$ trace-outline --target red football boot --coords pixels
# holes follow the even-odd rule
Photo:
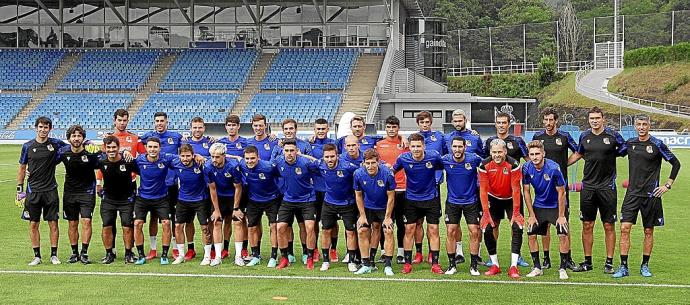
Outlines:
[[[283,269],[290,265],[289,260],[285,257],[281,257],[280,262],[276,267],[278,270]]]
[[[313,254],[313,260],[315,263],[320,261],[320,253],[318,249],[314,249]]]
[[[184,257],[185,259],[185,261],[190,261],[195,258],[196,254],[196,251],[189,248]]]
[[[412,259],[412,264],[419,264],[424,261],[423,253],[417,252],[413,260]]]
[[[501,269],[497,266],[496,265],[492,265],[489,269],[489,270],[484,273],[484,275],[491,276],[501,273]]]
[[[439,274],[444,274],[444,272],[439,264],[433,264],[431,270],[432,273]]]
[[[155,250],[150,250],[149,254],[146,256],[146,260],[151,260],[156,258],[157,256],[157,251]]]
[[[312,258],[308,258],[307,261],[306,268],[309,270],[313,270],[314,268],[314,259]]]
[[[223,249],[221,253],[221,259],[226,259],[224,258],[228,257],[229,253],[228,250],[224,249]]]
[[[412,265],[407,263],[406,264],[405,263],[401,272],[404,274],[408,274],[412,272]]]
[[[509,269],[508,273],[509,277],[514,278],[520,278],[520,274],[518,268],[515,266],[511,266]]]
[[[332,262],[337,262],[339,259],[338,254],[336,249],[330,249],[329,254],[331,263]]]

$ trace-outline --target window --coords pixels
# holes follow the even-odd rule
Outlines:
[[[432,116],[434,119],[438,119],[443,118],[443,111],[439,110],[404,110],[403,113],[403,118],[410,118],[415,119],[418,114],[423,111],[425,111],[430,112]]]

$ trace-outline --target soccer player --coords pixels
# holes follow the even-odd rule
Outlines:
[[[637,219],[638,211],[641,215],[644,231],[643,255],[640,270],[640,274],[645,277],[651,277],[652,273],[649,269],[649,262],[654,241],[653,236],[655,226],[664,226],[664,219],[662,205],[662,196],[670,190],[676,178],[681,166],[679,161],[665,144],[661,140],[650,135],[649,130],[651,126],[649,116],[636,116],[635,123],[638,136],[630,139],[626,143],[629,165],[629,182],[621,209],[621,222],[620,253],[621,265],[613,275],[614,278],[620,278],[628,275],[628,255],[630,247],[630,232]],[[672,167],[669,177],[662,186],[659,179],[662,159],[670,163]]]
[[[405,262],[402,273],[407,274],[412,271],[412,245],[419,219],[427,219],[427,235],[430,242],[430,247],[432,255],[432,272],[438,274],[444,273],[438,261],[439,255],[440,242],[438,225],[441,214],[441,205],[435,178],[435,170],[444,168],[441,157],[435,150],[425,150],[424,137],[419,134],[413,134],[409,136],[410,152],[402,154],[393,166],[393,170],[396,172],[404,169],[407,180],[407,186],[404,217],[405,225],[404,257]]]
[[[278,217],[278,240],[282,258],[277,268],[282,269],[290,265],[288,257],[289,224],[292,223],[296,214],[301,215],[304,221],[306,236],[306,268],[313,271],[313,254],[315,246],[314,223],[316,214],[314,205],[315,195],[312,182],[312,178],[315,172],[318,174],[318,168],[312,157],[304,154],[298,154],[297,142],[293,139],[285,139],[283,142],[283,155],[276,158],[274,162],[277,167],[284,182],[284,192],[283,201],[279,208]]]
[[[180,146],[182,135],[176,132],[168,131],[168,125],[169,123],[167,114],[164,112],[156,112],[154,115],[154,122],[155,130],[145,134],[140,138],[142,143],[147,143],[148,138],[155,137],[159,139],[160,143],[159,149],[161,154],[166,154],[177,155]],[[167,192],[169,198],[166,201],[169,205],[168,209],[171,216],[175,214],[175,207],[178,197],[178,184],[177,179],[173,171],[168,171],[168,176],[166,176],[165,183],[168,189]],[[157,213],[152,213],[149,225],[150,250],[147,259],[151,260],[157,257],[157,251],[158,217]],[[173,249],[173,257],[178,256],[177,249]],[[174,227],[174,218],[171,223]],[[175,237],[173,235],[173,243]]]
[[[477,269],[479,261],[479,242],[480,238],[479,221],[481,213],[481,209],[477,195],[477,170],[482,160],[478,155],[465,151],[467,140],[458,136],[451,139],[451,153],[444,155],[442,159],[447,178],[447,197],[445,209],[445,219],[447,230],[446,248],[449,261],[449,266],[445,274],[450,275],[457,273],[456,263],[458,263],[456,238],[462,216],[464,213],[470,236],[470,274],[474,276],[481,275]]]
[[[376,149],[382,162],[391,167],[402,153],[409,152],[409,148],[403,148],[403,144],[399,135],[400,125],[400,120],[394,116],[389,116],[385,121],[385,125],[386,137],[377,142]],[[404,264],[404,245],[403,245],[405,233],[404,208],[406,184],[406,180],[405,173],[401,171],[395,174],[396,187],[395,194],[395,202],[393,215],[396,224],[397,256],[396,260],[398,264]]]
[[[57,151],[68,144],[49,136],[52,126],[52,121],[46,117],[38,117],[35,122],[36,138],[23,144],[19,162],[19,168],[17,176],[17,189],[16,202],[19,206],[25,203],[25,209],[22,217],[30,220],[29,234],[35,258],[28,264],[32,267],[41,263],[39,223],[41,215],[48,224],[50,231],[51,254],[50,259],[51,264],[60,264],[57,254],[59,235],[58,219],[59,215],[59,199],[55,177],[55,168],[57,164]],[[25,179],[27,184],[26,191],[24,187]],[[29,177],[25,178],[28,171],[30,173]]]
[[[329,128],[327,120],[320,118],[315,120],[314,129],[314,136],[310,138],[311,148],[311,156],[317,159],[323,159],[323,149],[326,144],[335,144],[335,140],[328,137]],[[314,187],[316,195],[316,200],[315,205],[317,214],[316,219],[316,223],[321,223],[326,187],[323,177],[316,175],[314,178]],[[330,231],[330,250],[328,254],[330,257],[327,261],[324,257],[324,262],[334,261],[338,261],[337,246],[339,227],[335,224]],[[319,229],[317,224],[315,227],[316,240],[319,241]],[[318,250],[315,249],[314,258],[316,263],[318,260]]]
[[[579,272],[593,270],[592,257],[593,235],[594,225],[598,211],[604,228],[606,249],[606,260],[604,268],[604,272],[608,274],[614,273],[613,266],[613,258],[616,240],[615,225],[617,218],[617,195],[615,179],[616,175],[616,158],[625,155],[625,144],[620,134],[606,127],[605,117],[601,109],[595,106],[588,111],[588,120],[591,128],[580,135],[578,150],[570,156],[568,160],[569,165],[584,157],[584,173],[582,183],[582,190],[580,194],[580,219],[583,223],[582,240],[585,259],[574,271]]]
[[[361,165],[364,161],[363,155],[358,142],[357,138],[353,135],[347,135],[343,141],[345,146],[345,152],[339,157],[343,160],[357,165]]]
[[[558,130],[558,122],[559,116],[557,111],[552,107],[546,107],[542,112],[542,121],[544,129],[535,133],[532,139],[541,141],[544,147],[545,157],[556,162],[559,166],[567,185],[568,173],[568,150],[575,152],[577,149],[577,145],[569,133],[564,131]],[[542,241],[544,256],[544,260],[541,266],[544,269],[549,269],[551,266],[549,251],[550,247],[550,236],[549,231],[550,225],[547,223],[546,235],[542,236]],[[568,262],[567,267],[572,270],[576,266],[572,260],[571,254],[569,250],[568,257]],[[569,216],[569,208],[568,189],[566,186],[566,209]],[[571,230],[567,230],[569,246],[571,241],[570,234]]]
[[[167,180],[173,161],[173,155],[166,153],[161,153],[161,140],[152,136],[147,138],[146,143],[146,147],[147,153],[138,156],[135,161],[140,178],[140,184],[134,207],[135,229],[134,236],[136,246],[139,256],[135,264],[140,265],[145,264],[148,258],[144,252],[144,238],[142,229],[148,213],[156,213],[162,224],[163,228],[163,246],[160,261],[161,265],[166,265],[169,263],[168,258],[168,253],[171,239],[170,206],[168,202],[169,198]]]
[[[381,227],[383,227],[386,236],[385,253],[393,253],[393,224],[392,215],[395,202],[395,179],[393,173],[386,166],[379,166],[379,156],[375,149],[369,148],[364,153],[364,168],[357,169],[354,174],[354,185],[357,208],[359,212],[358,227],[358,242],[363,264],[354,274],[358,275],[370,273],[375,268],[374,263]],[[392,256],[384,254],[385,267],[384,271],[386,275],[390,276],[394,275],[391,264]]]
[[[267,120],[265,116],[261,114],[256,114],[252,116],[252,128],[254,133],[254,137],[246,139],[247,145],[252,145],[257,148],[260,160],[264,160],[268,161],[271,159],[271,155],[274,148],[278,143],[278,139],[267,133]]]
[[[331,261],[337,262],[337,255],[334,260],[331,254],[334,249],[332,245],[333,236],[332,232],[337,226],[337,221],[342,218],[346,233],[347,252],[349,257],[355,257],[355,251],[357,251],[357,242],[355,233],[356,225],[356,209],[353,190],[353,174],[360,166],[338,157],[337,148],[334,143],[326,143],[321,149],[322,158],[317,162],[320,180],[323,181],[325,191],[321,222],[323,227],[323,234],[321,242],[323,261],[320,270],[325,272],[329,269]],[[354,261],[348,264],[348,269],[352,272],[357,271],[357,267]],[[337,234],[335,238],[337,241]]]
[[[207,177],[202,173],[203,166],[203,162],[196,162],[193,147],[189,144],[182,144],[179,151],[179,156],[173,160],[172,168],[179,180],[179,193],[175,217],[176,221],[175,228],[177,232],[176,247],[179,253],[184,253],[184,249],[185,227],[191,227],[195,216],[197,217],[202,231],[202,240],[204,244],[204,256],[201,265],[209,265],[211,258],[211,238],[210,231],[208,227],[208,221],[210,217],[210,203],[208,199],[207,188]],[[172,264],[176,265],[193,259],[195,253],[189,255],[193,248],[190,248],[186,255],[178,255],[175,259]]]
[[[118,213],[120,217],[123,235],[123,239],[125,248],[125,264],[131,264],[135,262],[134,255],[132,251],[133,243],[133,219],[135,186],[132,182],[132,177],[136,170],[136,165],[132,162],[127,162],[123,157],[121,152],[120,141],[117,136],[111,135],[105,137],[103,141],[106,152],[106,158],[99,161],[99,169],[102,174],[102,197],[100,211],[103,224],[102,235],[103,243],[106,251],[106,255],[101,262],[106,265],[114,262],[115,258],[113,250],[115,236],[113,232]]]
[[[254,266],[261,263],[261,258],[260,245],[262,230],[261,217],[263,213],[268,218],[271,249],[271,255],[267,267],[271,268],[275,268],[277,264],[277,254],[278,250],[277,237],[277,229],[276,225],[279,205],[280,195],[279,189],[276,180],[279,175],[277,168],[269,161],[263,160],[259,157],[260,153],[260,148],[250,145],[245,148],[244,154],[244,158],[239,165],[242,174],[247,185],[245,189],[248,193],[248,203],[246,209],[246,217],[248,225],[249,240],[251,248],[251,259],[245,266]]]
[[[565,180],[559,166],[555,161],[545,158],[544,145],[538,140],[533,140],[528,145],[528,151],[531,162],[526,162],[522,169],[523,191],[526,204],[529,213],[528,222],[528,243],[534,266],[530,273],[525,276],[534,277],[543,275],[542,267],[540,263],[537,235],[547,235],[547,224],[555,225],[560,242],[559,248],[560,256],[559,278],[563,280],[568,279],[568,275],[566,271],[568,260],[569,245],[567,232],[569,231],[566,203]],[[534,202],[530,191],[530,185],[534,190]]]
[[[357,138],[361,150],[364,151],[369,148],[374,148],[377,142],[383,138],[378,135],[369,136],[364,134],[365,130],[365,122],[363,117],[359,116],[356,116],[351,119],[350,123],[350,127],[352,134]],[[337,139],[337,146],[340,152],[346,152],[345,141],[345,136]]]
[[[225,119],[225,125],[226,131],[228,135],[218,140],[218,144],[219,143],[226,145],[226,153],[230,155],[242,157],[243,155],[244,149],[248,144],[247,139],[239,135],[240,123],[240,118],[236,115],[229,114]]]
[[[75,263],[79,261],[84,264],[90,264],[88,249],[92,235],[92,229],[91,222],[95,205],[95,176],[94,171],[98,166],[100,154],[96,153],[90,153],[85,149],[84,144],[86,133],[80,125],[71,125],[65,133],[71,146],[66,146],[59,150],[59,161],[64,164],[66,172],[63,194],[63,216],[68,222],[68,232],[72,253],[68,261],[70,263]],[[82,240],[82,248],[80,253],[78,249],[80,218],[82,226],[81,236]]]
[[[210,149],[211,159],[206,161],[203,171],[208,180],[208,184],[211,201],[213,208],[211,219],[214,225],[212,235],[214,240],[215,256],[210,262],[210,266],[215,266],[221,264],[223,258],[228,256],[228,246],[232,228],[229,223],[236,214],[240,215],[243,208],[241,205],[242,189],[242,176],[239,170],[239,162],[232,158],[226,157],[227,147],[224,143],[213,143]],[[242,248],[242,237],[236,233],[235,238],[235,264],[244,266],[244,261],[241,256]],[[244,217],[236,217],[238,224]],[[226,232],[224,228],[229,228]]]
[[[480,221],[480,227],[484,232],[484,240],[492,263],[489,270],[484,274],[490,276],[501,273],[496,248],[499,226],[502,219],[507,216],[510,222],[512,234],[511,249],[511,263],[508,275],[513,278],[521,277],[517,267],[519,255],[521,249],[524,220],[521,210],[520,193],[520,186],[522,175],[519,161],[507,155],[506,142],[501,139],[495,139],[489,144],[491,157],[483,160],[478,170],[478,174],[480,189],[480,199],[482,206],[482,217]]]

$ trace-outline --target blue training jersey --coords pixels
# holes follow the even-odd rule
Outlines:
[[[205,136],[198,140],[194,140],[191,138],[185,139],[187,140],[182,140],[182,144],[187,144],[191,145],[193,149],[195,154],[198,154],[205,157],[210,157],[209,149],[212,143],[211,142],[209,137]]]
[[[203,174],[202,166],[193,161],[189,167],[184,165],[179,158],[175,158],[172,163],[172,168],[179,180],[179,191],[178,200],[189,202],[197,202],[208,199],[207,185],[208,181],[207,177]]]
[[[244,149],[247,145],[247,139],[243,137],[239,136],[234,141],[229,139],[229,137],[224,137],[217,141],[223,144],[226,146],[226,154],[235,156],[244,157]]]
[[[258,151],[259,158],[262,160],[268,161],[271,159],[271,155],[274,148],[278,144],[278,139],[275,139],[272,141],[267,137],[262,140],[258,140],[257,141],[255,137],[251,137],[246,139],[247,145],[252,145],[256,147]]]
[[[556,188],[565,185],[565,180],[558,164],[554,161],[544,158],[544,165],[541,170],[538,170],[533,162],[526,162],[522,167],[523,179],[522,183],[525,185],[531,185],[534,190],[534,199],[533,206],[539,208],[558,208],[558,192]]]
[[[458,204],[462,205],[469,204],[473,204],[478,202],[478,184],[477,169],[481,163],[482,159],[474,153],[465,153],[465,159],[461,162],[456,162],[452,154],[445,155],[442,159],[447,178],[447,202],[453,204]]]
[[[247,186],[245,189],[248,193],[248,198],[254,202],[267,202],[275,199],[280,195],[279,188],[277,184],[277,178],[280,176],[276,166],[269,161],[259,160],[256,166],[250,169],[244,160],[240,160],[240,168]]]
[[[316,137],[311,145],[311,153],[310,155],[317,159],[323,159],[323,146],[326,144],[335,144],[335,140],[327,137],[322,139],[317,138]],[[325,192],[326,190],[325,182],[321,176],[314,176],[314,187],[317,192]]]
[[[296,138],[296,144],[297,148],[301,154],[310,155],[311,155],[311,144],[306,141],[302,140],[303,139]],[[271,156],[271,160],[275,160],[278,157],[283,155],[283,147],[276,145],[273,149]]]
[[[166,130],[162,134],[156,131],[152,131],[148,132],[141,137],[140,136],[140,140],[144,145],[145,148],[147,138],[158,137],[161,142],[161,147],[160,154],[171,154],[176,155],[178,154],[182,138],[182,135],[179,133]],[[173,171],[169,171],[166,177],[165,182],[167,186],[172,186],[177,184],[177,179]]]
[[[424,137],[425,141],[425,149],[428,151],[434,151],[442,156],[446,154],[445,136],[442,132],[438,131],[421,131],[417,132]],[[435,177],[437,185],[443,183],[443,170],[437,170]]]
[[[422,160],[418,161],[413,158],[411,152],[402,153],[393,166],[393,171],[405,170],[407,181],[407,185],[406,198],[410,200],[419,201],[424,201],[433,199],[438,196],[435,179],[436,170],[443,169],[443,163],[440,155],[434,151],[426,151]]]
[[[364,135],[359,141],[360,151],[365,151],[369,148],[375,148],[377,142],[383,139],[383,137],[379,135]],[[346,136],[344,136],[337,139],[337,146],[341,154],[344,154],[346,152],[345,145],[345,140]]]
[[[324,183],[325,189],[325,196],[324,201],[334,205],[338,205],[341,206],[354,204],[353,181],[353,174],[359,167],[358,165],[339,159],[335,167],[333,168],[329,168],[326,162],[322,160],[317,161],[319,172],[319,176]]]
[[[141,154],[134,160],[140,176],[140,180],[138,194],[141,198],[152,200],[162,199],[168,195],[168,186],[166,183],[166,178],[172,170],[170,170],[176,155],[168,154],[161,154],[156,161],[149,161],[146,154]]]
[[[342,154],[339,156],[339,160],[342,161],[352,163],[358,166],[360,166],[362,165],[364,161],[363,157],[363,153],[364,152],[360,151],[359,156],[356,158],[351,157],[350,155],[346,153]]]
[[[215,183],[216,187],[216,192],[218,196],[233,197],[235,193],[235,189],[234,184],[242,184],[242,175],[239,169],[239,162],[231,158],[226,157],[225,160],[224,166],[220,167],[214,166],[211,160],[207,160],[204,166],[203,171],[208,180],[208,183]]]
[[[452,153],[452,139],[456,137],[461,137],[465,139],[466,143],[465,145],[466,149],[465,148],[466,153],[473,153],[483,158],[486,157],[481,137],[476,131],[469,129],[465,129],[461,131],[456,130],[449,133],[445,136],[446,153]]]
[[[354,190],[363,192],[364,202],[364,206],[366,209],[379,210],[386,210],[388,198],[387,193],[389,191],[394,191],[396,186],[395,178],[392,171],[387,168],[386,166],[380,165],[377,174],[372,176],[367,172],[366,168],[361,167],[354,172]]]
[[[275,159],[274,163],[278,168],[281,176],[284,182],[284,195],[283,200],[287,202],[296,203],[314,202],[316,199],[312,179],[314,173],[318,174],[318,167],[315,161],[312,161],[305,157],[298,155],[295,162],[290,164],[285,160],[284,156],[280,156]]]

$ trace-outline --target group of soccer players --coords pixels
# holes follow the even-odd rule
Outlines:
[[[351,119],[351,135],[336,140],[329,138],[329,123],[323,119],[315,120],[314,133],[307,141],[297,138],[297,121],[289,119],[282,122],[283,139],[267,132],[267,118],[259,113],[252,117],[253,138],[239,136],[240,118],[229,114],[225,121],[227,137],[217,139],[203,135],[206,127],[202,118],[192,119],[190,137],[167,130],[167,115],[161,112],[154,114],[154,130],[140,137],[127,131],[129,113],[121,108],[113,114],[115,130],[104,137],[102,147],[89,143],[83,128],[76,124],[67,130],[68,143],[49,137],[53,122],[45,116],[36,120],[36,138],[23,144],[17,181],[17,203],[24,206],[23,218],[30,221],[29,231],[35,258],[28,265],[41,264],[39,225],[41,214],[50,227],[51,264],[61,264],[57,255],[59,207],[55,169],[62,162],[66,170],[63,197],[63,218],[69,221],[70,263],[91,263],[88,254],[96,195],[101,197],[102,238],[106,253],[101,262],[108,265],[116,260],[116,222],[119,214],[125,250],[124,262],[140,265],[157,257],[157,234],[162,226],[162,250],[159,263],[167,265],[171,245],[174,265],[195,259],[195,217],[201,229],[204,252],[200,265],[218,266],[228,255],[233,228],[236,266],[261,265],[262,215],[268,220],[271,252],[267,267],[281,269],[295,263],[293,224],[297,223],[302,249],[302,263],[310,270],[321,260],[320,271],[327,271],[338,258],[339,219],[343,222],[347,252],[344,261],[351,272],[362,275],[377,270],[376,263],[383,263],[385,275],[393,275],[393,256],[397,239],[396,263],[401,264],[404,275],[423,260],[424,221],[429,251],[428,258],[433,274],[457,274],[457,264],[465,262],[460,221],[464,215],[469,233],[470,275],[480,275],[479,266],[485,264],[489,276],[501,273],[497,245],[501,220],[506,218],[511,228],[511,263],[507,274],[514,279],[520,277],[518,266],[529,266],[520,256],[525,226],[533,267],[526,277],[539,276],[551,266],[549,230],[554,225],[559,239],[559,278],[568,279],[566,268],[576,272],[592,270],[593,227],[598,212],[604,225],[606,240],[605,272],[617,277],[627,276],[630,232],[639,212],[642,216],[645,236],[641,275],[651,276],[648,264],[652,249],[654,227],[664,224],[660,197],[671,188],[681,165],[664,143],[649,134],[650,119],[641,115],[634,120],[638,135],[624,142],[619,133],[607,128],[603,112],[597,106],[588,111],[590,129],[582,133],[578,145],[568,133],[558,130],[558,113],[549,107],[542,112],[543,127],[529,143],[509,133],[511,117],[501,112],[495,118],[496,134],[483,142],[477,132],[467,128],[468,120],[463,110],[452,112],[453,131],[447,134],[432,129],[433,118],[429,112],[421,112],[415,117],[420,130],[406,138],[400,135],[400,120],[392,115],[385,120],[385,136],[365,136],[363,117]],[[576,266],[571,257],[567,168],[583,157],[585,161],[580,206],[585,261]],[[614,224],[617,219],[616,158],[629,155],[629,184],[621,209],[620,267],[614,272],[613,262],[616,234]],[[446,251],[450,265],[444,271],[439,263],[440,247],[439,223],[443,215],[447,232]],[[662,158],[672,165],[671,175],[662,186],[659,179]],[[144,225],[148,218],[149,253],[144,250]],[[490,257],[485,263],[479,255],[482,240]],[[444,209],[441,204],[441,186],[445,182],[447,193]],[[538,236],[542,236],[544,260],[540,260]]]

